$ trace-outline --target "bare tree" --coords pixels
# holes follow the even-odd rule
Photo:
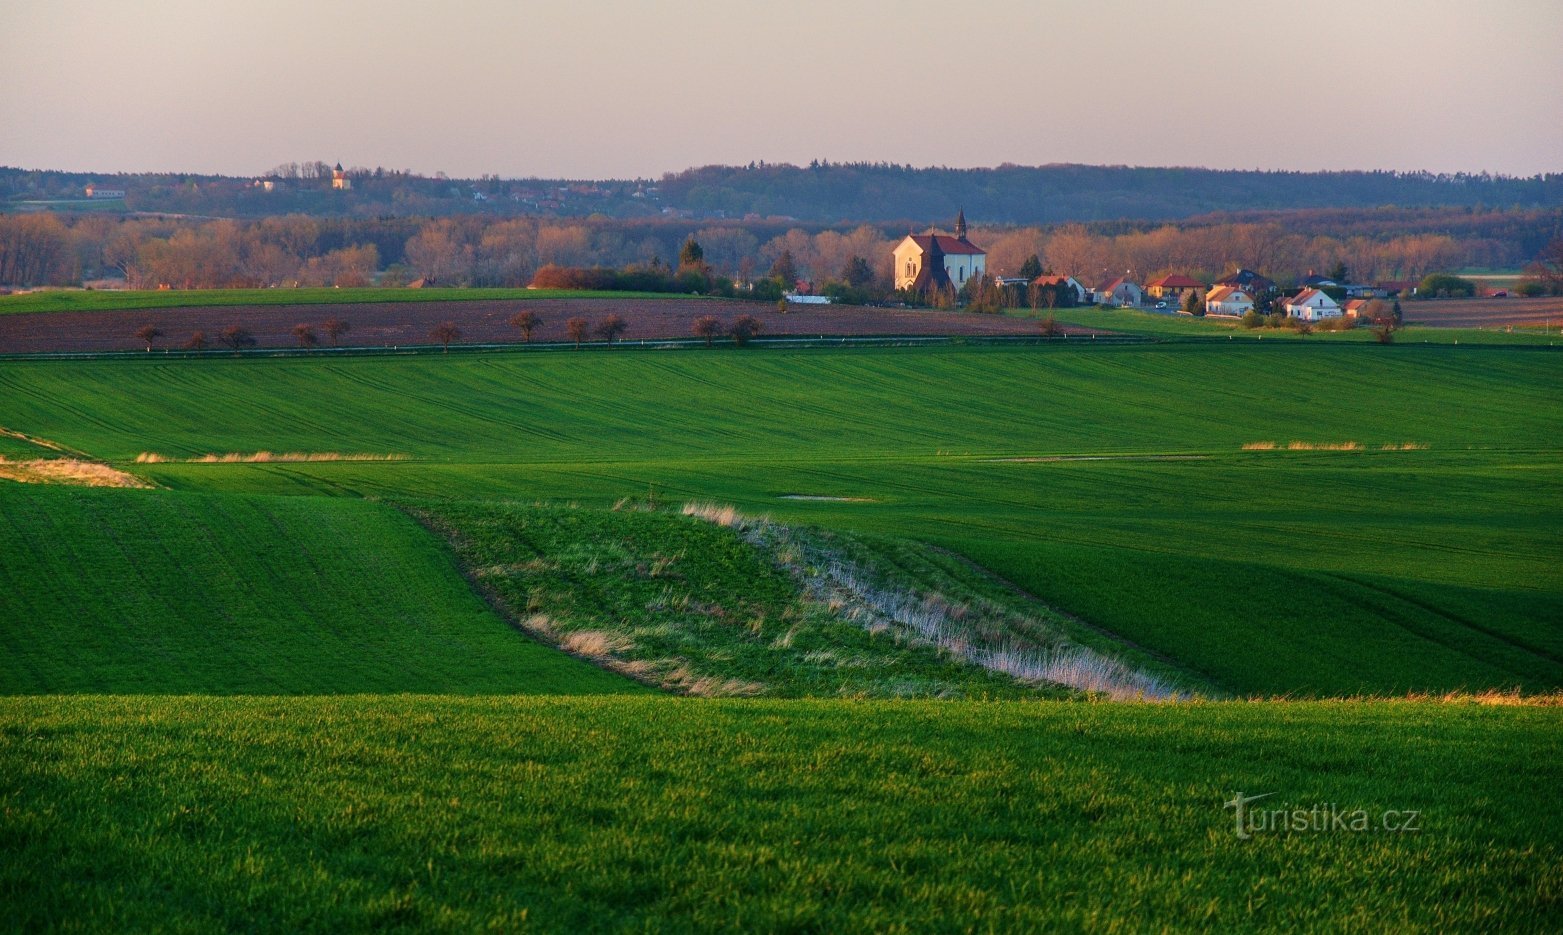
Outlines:
[[[292,332],[298,342],[299,348],[312,348],[318,344],[318,338],[312,326],[305,323],[300,323],[293,328]]]
[[[569,336],[574,342],[577,350],[588,333],[590,325],[589,320],[583,317],[572,317],[566,321],[566,329]]]
[[[257,342],[248,330],[238,325],[231,325],[223,330],[219,336],[219,341],[224,345],[237,352],[244,348],[254,346]]]
[[[333,346],[336,346],[339,338],[351,330],[351,326],[347,321],[333,317],[322,323],[322,329],[330,339]]]
[[[594,330],[599,336],[604,338],[611,347],[615,341],[627,328],[627,324],[623,318],[616,314],[610,314],[599,323]]]
[[[1039,325],[1041,334],[1046,337],[1053,337],[1061,335],[1063,331],[1056,319],[1051,313],[1040,319]]]
[[[1395,332],[1399,329],[1401,323],[1392,304],[1380,299],[1376,299],[1367,303],[1363,308],[1362,316],[1370,321],[1370,329],[1380,344],[1393,344]]]
[[[509,320],[509,324],[521,332],[525,343],[531,342],[533,332],[541,323],[541,319],[535,312],[529,310],[516,313]]]
[[[737,346],[744,347],[752,337],[763,330],[763,323],[758,319],[746,313],[737,317],[730,325],[728,331]]]
[[[154,325],[146,324],[136,331],[134,335],[140,342],[145,344],[147,352],[152,351],[152,346],[156,339],[163,336],[163,332]]]
[[[448,346],[454,341],[458,341],[462,335],[461,331],[452,321],[446,321],[437,325],[430,333],[431,339],[442,344],[443,353],[448,353]]]
[[[712,347],[714,339],[722,333],[722,326],[720,321],[716,316],[706,315],[695,319],[692,326],[694,335],[704,339],[707,347]]]
[[[202,350],[206,347],[207,341],[204,331],[198,329],[193,331],[184,345],[185,349],[198,350]]]

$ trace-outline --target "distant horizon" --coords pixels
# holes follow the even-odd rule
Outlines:
[[[1492,177],[1522,180],[1563,175],[1563,166],[1526,173],[1509,173],[1480,169],[1435,170],[1429,169],[1393,169],[1366,167],[1308,170],[1291,168],[1235,167],[1199,165],[1062,162],[1030,164],[1010,162],[985,165],[918,165],[890,160],[840,160],[820,156],[816,161],[829,166],[881,166],[904,167],[912,171],[994,171],[1005,169],[1081,168],[1139,170],[1177,170],[1266,174],[1333,175],[1386,173],[1401,176],[1465,177],[1488,175]],[[159,169],[87,169],[0,164],[0,170],[28,172],[49,172],[73,175],[192,175],[231,178],[268,178],[271,170],[292,163],[303,164],[306,160],[284,160],[257,171],[210,171],[187,168]],[[485,171],[471,175],[443,172],[446,177],[457,180],[477,180],[487,177],[509,182],[534,180],[585,181],[656,181],[664,177],[711,167],[743,169],[752,161],[734,163],[702,162],[652,175],[510,175]],[[424,178],[437,178],[443,170],[428,170],[380,164],[370,165],[354,161],[320,159],[327,165],[341,164],[345,171],[371,171],[402,172]],[[805,169],[811,162],[756,160],[752,163],[770,168]]]

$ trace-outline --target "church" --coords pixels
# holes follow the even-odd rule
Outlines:
[[[968,240],[966,220],[962,209],[956,219],[953,236],[931,232],[921,235],[908,234],[894,249],[894,280],[896,289],[911,289],[922,292],[932,287],[960,289],[969,279],[980,276],[985,272],[986,252]]]

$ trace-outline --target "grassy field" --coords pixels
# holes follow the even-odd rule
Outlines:
[[[1262,341],[1133,346],[424,356],[410,358],[0,361],[0,427],[99,456],[169,490],[0,486],[0,912],[19,930],[673,930],[852,931],[1247,929],[1550,931],[1563,907],[1563,818],[1545,797],[1563,781],[1558,706],[1398,700],[1106,704],[970,668],[872,617],[833,569],[844,563],[873,590],[958,608],[952,639],[1081,646],[1210,695],[1334,695],[1563,686],[1562,359],[1548,349]],[[713,521],[677,514],[685,500],[715,500],[788,524]],[[783,699],[667,698],[608,669],[681,693],[780,695]],[[1260,817],[1241,827],[1229,803],[1246,794]],[[0,454],[47,450],[0,434]]]
[[[118,310],[218,306],[288,305],[546,299],[573,298],[616,298],[651,299],[669,297],[664,293],[608,292],[549,289],[502,288],[418,289],[379,287],[346,288],[320,287],[285,289],[99,290],[47,290],[0,297],[0,315],[38,312],[104,311]]]
[[[1554,709],[1398,703],[1222,704],[1166,707],[1029,703],[845,702],[391,697],[252,699],[87,697],[0,700],[0,884],[10,924],[22,929],[162,930],[648,930],[851,931],[1254,929],[1357,931],[1550,930],[1563,887],[1563,816],[1543,794],[1563,782],[1563,738]],[[1232,799],[1271,793],[1252,807],[1287,811],[1286,825],[1252,818],[1240,839]]]
[[[976,559],[1040,598],[1179,662],[1233,693],[1341,694],[1516,687],[1542,691],[1563,684],[1560,509],[1560,358],[1545,350],[1272,345],[910,350],[513,356],[405,360],[11,363],[0,366],[0,422],[115,460],[166,486],[197,491],[579,500],[604,506],[625,495],[720,500],[793,522],[933,543]],[[144,450],[175,458],[258,450],[409,455],[404,461],[231,464],[131,463]],[[786,495],[849,497],[860,502],[788,500]],[[1244,450],[1265,441],[1279,450]]]
[[[158,491],[89,490],[4,484],[0,494],[0,694],[107,692],[169,694],[424,692],[586,693],[636,691],[639,686],[528,639],[490,611],[457,574],[451,556],[405,515],[387,506],[349,499],[313,500],[181,494]]]
[[[1377,337],[1368,327],[1332,332],[1316,330],[1309,334],[1286,328],[1243,329],[1237,319],[1218,316],[1197,318],[1189,316],[1119,308],[1084,307],[1058,310],[1054,313],[1060,323],[1167,340],[1226,340],[1232,342],[1292,342],[1322,344],[1373,344],[1379,342]],[[1501,346],[1526,345],[1563,346],[1563,336],[1542,327],[1492,328],[1425,326],[1418,323],[1416,314],[1428,306],[1408,301],[1404,307],[1404,314],[1408,324],[1394,333],[1395,344],[1497,345]],[[1014,313],[1034,317],[1042,313],[1029,311]]]

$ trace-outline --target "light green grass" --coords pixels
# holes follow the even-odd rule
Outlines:
[[[1563,738],[1556,709],[1390,704],[1127,706],[1036,703],[731,702],[675,699],[173,698],[0,699],[0,884],[10,924],[25,930],[300,930],[781,931],[1142,930],[1545,931],[1554,927],[1563,880],[1563,815],[1546,798],[1563,780]],[[1318,804],[1366,814],[1370,830],[1257,831],[1243,841],[1227,803],[1238,793],[1275,793],[1261,805],[1306,813]]]
[[[550,289],[485,288],[445,288],[417,289],[378,287],[346,288],[305,287],[301,288],[173,290],[50,290],[0,297],[0,315],[29,312],[107,311],[111,310],[210,306],[285,305],[404,302],[427,302],[580,298],[624,298],[645,299],[670,298],[667,293],[610,292]]]
[[[0,492],[0,693],[87,692],[200,693],[342,693],[388,691],[571,693],[638,691],[638,686],[526,638],[489,610],[460,578],[449,554],[407,517],[388,506],[346,499],[314,500],[3,485]]]

